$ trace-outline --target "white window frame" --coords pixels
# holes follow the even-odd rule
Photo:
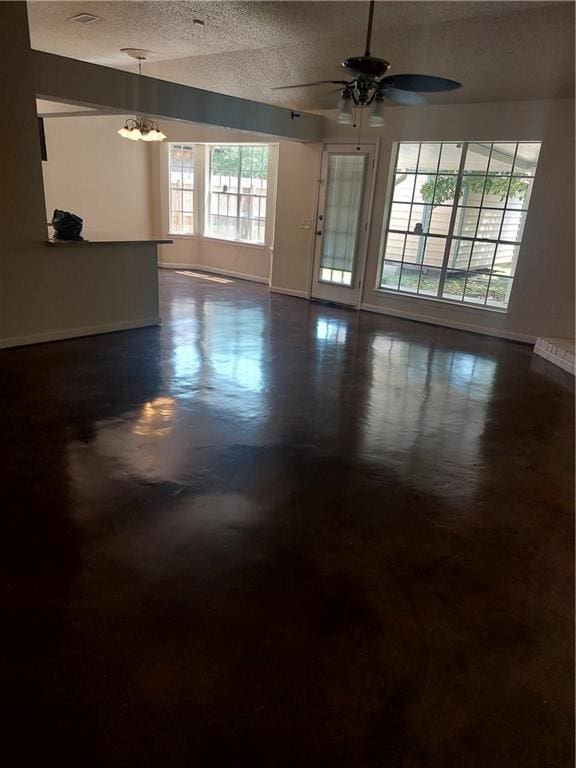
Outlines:
[[[454,234],[458,209],[461,205],[460,196],[468,147],[472,144],[490,144],[490,154],[487,165],[488,169],[494,144],[516,144],[514,157],[511,166],[513,171],[519,144],[540,144],[540,152],[542,144],[541,140],[521,140],[459,141],[451,140],[445,141],[429,140],[397,142],[394,146],[393,161],[390,166],[389,189],[387,196],[375,290],[386,294],[405,298],[446,303],[464,308],[499,313],[508,313],[516,274],[516,266],[524,235],[523,231],[519,241],[511,241],[500,239],[504,222],[504,214],[500,226],[498,238],[478,238],[479,215],[474,238]],[[462,150],[459,168],[457,172],[454,196],[447,233],[437,236],[446,240],[440,275],[440,281],[436,295],[423,294],[398,288],[393,288],[383,285],[383,274],[388,234],[413,234],[407,229],[406,233],[390,228],[390,221],[392,210],[399,149],[401,144],[412,144],[421,146],[425,144],[444,144],[462,144]],[[487,292],[483,303],[467,300],[465,294],[471,262],[469,262],[461,299],[450,298],[442,295],[445,282],[450,268],[449,264],[452,244],[456,240],[470,242],[481,242],[495,245],[494,256],[490,270]],[[500,306],[487,304],[491,279],[495,276],[507,277],[493,273],[498,245],[516,246],[517,250],[512,274],[506,278],[510,281],[506,306]],[[484,196],[483,191],[479,211],[490,210],[489,206],[483,206]],[[538,160],[533,174],[522,177],[534,181],[538,165]],[[504,205],[500,210],[520,210],[506,208],[510,190],[510,185]],[[528,216],[530,199],[526,208],[521,210]],[[426,237],[437,237],[433,234],[426,233]],[[437,170],[437,176],[447,175]],[[509,178],[514,177],[512,172]]]
[[[169,142],[167,155],[168,189],[168,232],[171,236],[182,237],[187,237],[194,236],[197,232],[197,211],[198,207],[197,202],[197,185],[196,148],[194,144],[190,142]],[[192,192],[192,211],[187,213],[192,213],[192,231],[183,231],[177,232],[173,230],[172,223],[173,219],[172,196],[173,191],[172,184],[172,149],[176,147],[192,149],[193,175],[193,181],[192,190],[185,190]],[[179,211],[182,217],[182,228],[184,228],[184,217],[185,211],[183,210],[184,188],[183,183],[183,166],[182,164],[181,173],[182,186],[181,191],[182,207]]]
[[[161,180],[161,213],[164,231],[172,238],[186,240],[200,239],[224,243],[232,243],[236,246],[262,250],[271,248],[274,238],[277,169],[278,161],[278,144],[263,142],[211,142],[176,141],[165,142],[160,146]],[[209,159],[209,147],[214,146],[223,146],[227,144],[234,146],[264,146],[268,148],[268,171],[266,201],[265,239],[264,243],[215,237],[207,232],[206,221],[207,217],[209,188],[207,182]],[[194,232],[190,234],[184,234],[171,232],[171,195],[170,172],[170,145],[184,145],[193,147],[194,169],[193,211]]]
[[[274,155],[271,144],[252,142],[248,143],[236,142],[232,143],[222,142],[205,144],[205,187],[204,220],[203,234],[205,238],[221,241],[247,245],[254,247],[264,247],[270,242],[269,231],[270,206],[272,201],[271,190],[273,179],[271,168]],[[239,231],[242,218],[240,214],[240,198],[245,197],[264,199],[266,204],[266,213],[264,219],[264,240],[249,240],[238,237],[225,237],[210,231],[210,204],[212,191],[211,186],[211,162],[213,149],[222,147],[239,148],[238,176],[239,186],[237,192],[220,192],[215,194],[223,194],[237,198],[236,205],[236,213],[237,231]],[[267,148],[267,164],[266,193],[262,195],[251,193],[242,193],[240,187],[242,160],[242,149],[261,148]]]

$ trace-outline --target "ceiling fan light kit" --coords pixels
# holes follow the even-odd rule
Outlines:
[[[381,127],[385,125],[384,114],[384,95],[381,93],[377,93],[372,103],[371,110],[369,117],[368,122],[371,127]]]
[[[413,106],[427,103],[420,93],[447,91],[462,87],[459,82],[436,76],[412,74],[386,75],[392,64],[384,59],[372,56],[370,50],[375,2],[370,0],[365,55],[346,58],[341,63],[341,67],[352,73],[353,79],[349,81],[343,80],[328,80],[274,88],[273,90],[279,90],[332,84],[342,88],[337,111],[336,120],[339,124],[348,125],[354,123],[354,108],[371,107],[368,123],[372,127],[381,127],[385,124],[384,113],[384,102],[390,102]]]
[[[345,89],[340,98],[338,105],[338,109],[336,117],[336,120],[339,124],[346,125],[352,124],[353,120],[353,109],[354,105],[351,92]]]
[[[135,118],[127,119],[125,125],[117,131],[120,136],[129,140],[135,141],[156,142],[165,140],[167,137],[160,129],[158,123],[148,117],[138,114]],[[139,67],[139,76],[142,76],[142,62],[154,55],[151,51],[140,49],[125,48],[120,51],[137,60]]]

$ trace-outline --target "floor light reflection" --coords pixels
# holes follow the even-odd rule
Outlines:
[[[233,280],[197,272],[187,271],[176,271],[176,274],[206,280],[212,282],[223,284],[230,284],[234,282]]]

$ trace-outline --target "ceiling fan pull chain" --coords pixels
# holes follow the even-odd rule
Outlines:
[[[361,139],[362,123],[363,113],[364,109],[360,109],[359,111],[360,115],[358,123],[358,137],[357,148],[356,146],[357,151],[360,151],[361,147],[360,148]]]

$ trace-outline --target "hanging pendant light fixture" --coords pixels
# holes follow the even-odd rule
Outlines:
[[[153,120],[143,117],[137,117],[133,119],[128,119],[123,127],[118,130],[118,134],[124,138],[134,141],[163,141],[167,136],[160,130],[158,124]]]
[[[161,131],[157,122],[143,115],[136,115],[135,118],[128,119],[123,127],[118,130],[118,134],[124,138],[134,141],[140,140],[149,142],[162,141],[168,137]],[[139,76],[142,76],[142,62],[153,56],[152,52],[140,49],[125,48],[120,50],[138,61],[139,71]]]

